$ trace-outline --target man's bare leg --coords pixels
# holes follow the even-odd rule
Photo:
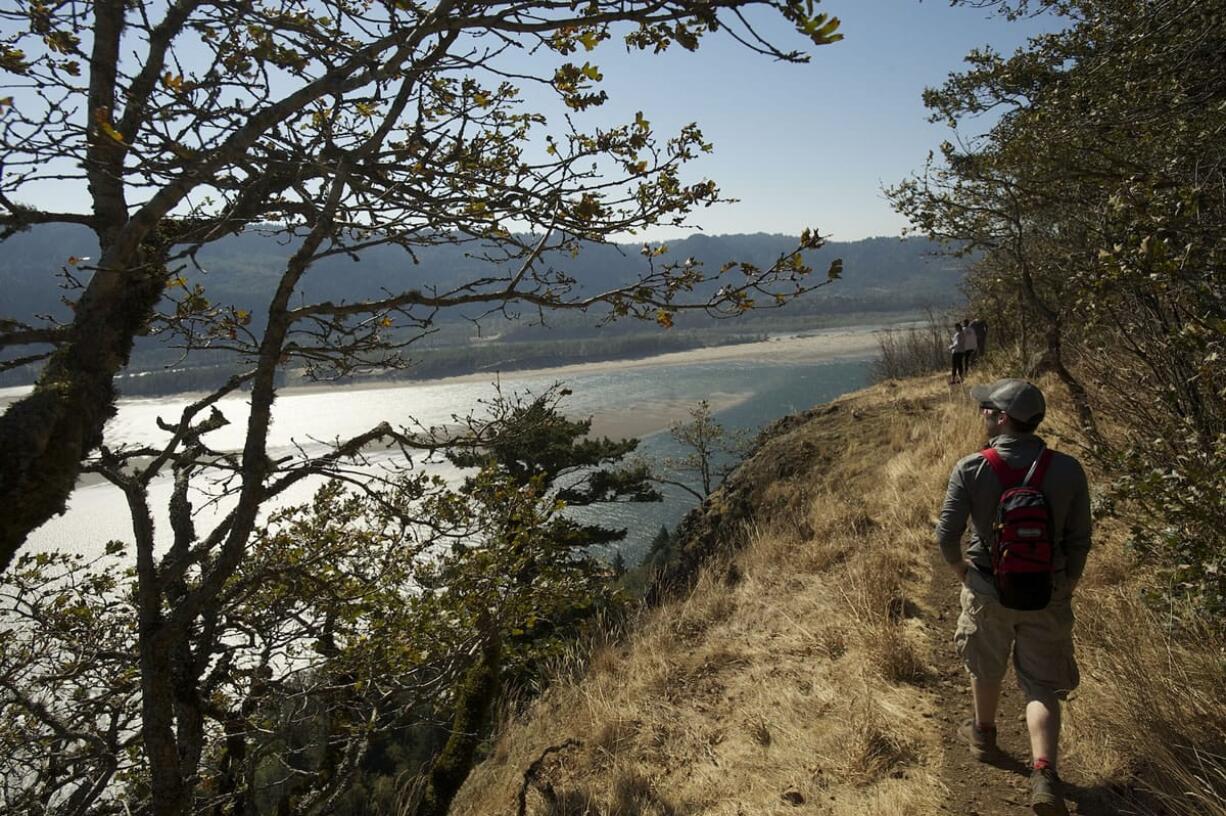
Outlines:
[[[967,743],[973,756],[982,761],[997,752],[995,718],[1001,691],[1001,681],[988,682],[972,677],[971,683],[974,711],[974,718],[959,726],[958,733]]]
[[[1056,767],[1060,726],[1060,706],[1057,700],[1033,700],[1027,703],[1026,714],[1034,765],[1031,777],[1031,807],[1036,816],[1068,816],[1068,811],[1064,801]]]
[[[1058,745],[1061,723],[1060,709],[1058,701],[1054,700],[1049,701],[1033,700],[1026,705],[1026,716],[1033,759],[1046,759],[1052,768],[1056,767],[1058,755]]]
[[[990,682],[971,677],[971,686],[976,724],[981,727],[994,726],[1002,688],[1002,681]]]

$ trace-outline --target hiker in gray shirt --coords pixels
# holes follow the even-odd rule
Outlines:
[[[974,366],[977,362],[981,350],[979,344],[978,334],[973,327],[973,323],[969,320],[963,321],[964,347],[964,358],[963,369],[964,373]]]
[[[1011,649],[1014,667],[1026,701],[1026,718],[1033,757],[1032,808],[1041,816],[1066,814],[1056,769],[1060,723],[1060,703],[1080,682],[1072,641],[1072,594],[1085,566],[1091,539],[1091,518],[1087,480],[1081,465],[1071,456],[1053,451],[1038,486],[1047,502],[1052,540],[1051,561],[1054,572],[1051,599],[1045,608],[1029,611],[1007,608],[1000,602],[993,578],[992,542],[1001,495],[1007,487],[982,451],[960,459],[951,474],[936,533],[942,555],[962,581],[961,612],[954,640],[970,676],[975,715],[958,730],[978,759],[990,759],[996,752],[996,712]],[[1025,474],[1045,448],[1043,440],[1034,433],[1045,414],[1045,400],[1039,388],[1023,380],[1009,379],[971,389],[971,395],[979,404],[989,442],[1007,468]],[[973,531],[964,555],[960,542],[969,518]]]

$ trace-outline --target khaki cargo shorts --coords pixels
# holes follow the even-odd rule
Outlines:
[[[1056,597],[1046,609],[1035,611],[1019,611],[1003,607],[993,595],[977,592],[964,585],[961,591],[961,611],[955,634],[955,645],[968,671],[974,678],[990,682],[1000,682],[1006,673],[1011,648],[1018,681],[1027,700],[1064,699],[1079,683],[1079,671],[1075,660],[1072,634],[1074,616],[1069,597]]]

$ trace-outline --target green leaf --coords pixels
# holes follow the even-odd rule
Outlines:
[[[593,30],[587,30],[578,37],[579,42],[583,45],[586,51],[591,51],[595,49],[598,44],[603,38],[599,31]]]

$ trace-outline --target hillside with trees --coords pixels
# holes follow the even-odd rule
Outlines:
[[[790,300],[781,310],[789,315],[914,310],[957,299],[967,261],[939,254],[940,246],[927,240],[880,237],[848,242],[835,242],[801,253],[806,265],[824,269],[838,258],[844,267],[838,286]],[[379,246],[359,255],[322,258],[300,284],[301,297],[318,301],[342,301],[377,297],[383,292],[411,287],[442,292],[484,275],[497,274],[498,267],[468,247],[444,241],[416,249],[411,258],[393,247]],[[97,241],[86,228],[76,225],[42,225],[11,236],[0,259],[0,285],[7,315],[27,322],[47,314],[58,320],[69,319],[72,290],[63,288],[70,270],[77,284],[86,285],[92,275],[85,260],[72,267],[68,260],[98,257]],[[227,235],[204,247],[178,273],[189,288],[198,285],[215,308],[236,308],[250,315],[250,327],[259,329],[266,317],[259,307],[267,302],[295,245],[254,227],[237,235]],[[531,312],[512,320],[501,314],[473,323],[482,309],[446,311],[438,316],[430,345],[462,345],[474,335],[478,324],[488,334],[543,341],[580,336],[606,336],[644,331],[630,323],[599,324],[601,315],[551,315],[546,326]],[[694,235],[668,243],[662,258],[715,269],[732,257],[764,269],[796,246],[795,235]],[[583,242],[572,264],[573,291],[588,295],[633,281],[643,265],[642,244]],[[183,356],[168,349],[164,338],[140,338],[128,370],[142,370]],[[682,313],[674,318],[676,325],[689,328],[718,324],[718,317]],[[228,361],[226,354],[202,347],[197,358],[210,364]],[[711,298],[721,284],[714,278],[695,289],[695,294]],[[23,372],[31,380],[36,370],[32,366]]]

